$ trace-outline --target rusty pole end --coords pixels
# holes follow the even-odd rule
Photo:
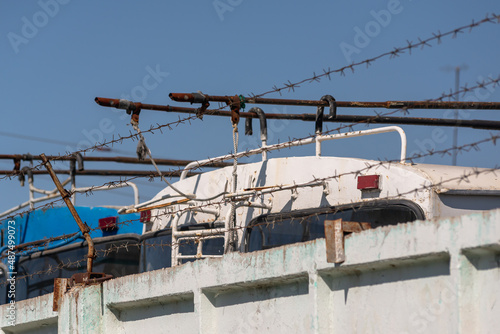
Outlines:
[[[49,173],[61,196],[71,213],[79,227],[88,245],[87,266],[87,272],[92,273],[93,261],[95,257],[95,250],[93,241],[89,234],[90,230],[87,224],[82,221],[77,212],[70,199],[71,193],[64,189],[53,169],[47,157],[42,153],[40,156],[42,160],[44,165]]]

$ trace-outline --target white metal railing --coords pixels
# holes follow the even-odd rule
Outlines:
[[[302,139],[271,145],[264,145],[260,148],[226,155],[220,157],[191,162],[183,170],[180,177],[180,181],[186,178],[187,174],[191,169],[205,165],[215,161],[221,161],[244,157],[259,154],[264,152],[297,146],[301,146],[316,143],[316,156],[321,156],[321,142],[331,140],[356,137],[368,135],[392,132],[398,132],[401,139],[401,145],[400,162],[405,163],[407,141],[405,132],[401,127],[395,126],[389,126],[373,129],[356,131],[329,135],[319,135],[310,138]],[[264,154],[263,156],[263,162],[267,158]]]
[[[21,209],[25,207],[29,206],[33,209],[35,203],[41,202],[59,197],[61,197],[57,189],[51,190],[51,191],[39,189],[34,187],[32,178],[29,181],[29,200],[0,214],[0,218],[4,217]],[[72,185],[72,191],[75,193],[84,193],[90,190],[93,191],[100,191],[109,190],[126,187],[132,187],[134,194],[134,205],[139,205],[139,192],[138,188],[135,184],[130,182],[102,187],[86,187],[76,188]],[[44,194],[45,196],[37,198],[34,197],[35,192],[36,193]],[[71,178],[69,178],[62,183],[63,186],[68,184]]]
[[[363,136],[375,134],[379,134],[391,132],[397,132],[400,136],[401,141],[401,145],[400,162],[405,164],[407,142],[406,135],[404,131],[401,127],[395,126],[388,126],[386,127],[351,132],[328,135],[320,135],[315,137],[316,145],[316,156],[321,156],[321,142],[331,140]]]

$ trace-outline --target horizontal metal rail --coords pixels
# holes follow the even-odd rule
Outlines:
[[[480,120],[473,119],[469,120],[432,118],[409,117],[376,116],[354,115],[337,115],[334,119],[327,114],[323,115],[323,122],[346,123],[355,123],[360,122],[380,124],[398,124],[428,126],[436,126],[459,127],[492,130],[500,130],[500,121]],[[160,105],[146,104],[128,101],[131,104],[140,104],[142,109],[169,112],[195,114],[198,112],[198,108],[189,108],[164,105]],[[277,119],[298,120],[310,122],[315,122],[317,118],[316,114],[305,113],[299,114],[265,113],[266,119]],[[99,98],[96,98],[97,103],[103,106],[118,108],[118,99]],[[203,114],[213,116],[231,117],[232,111],[207,109]],[[258,118],[257,114],[250,112],[246,112],[240,111],[240,117],[247,118]],[[458,109],[467,109],[465,104],[476,104],[480,102],[449,102],[452,103],[465,103]],[[357,102],[362,103],[366,106],[370,103],[387,103],[385,102]],[[497,109],[495,108],[488,108],[487,105],[480,108],[470,108],[473,109]],[[337,107],[342,107],[342,101],[337,101]],[[439,109],[451,109],[449,108],[436,108]],[[428,109],[437,109],[435,108],[425,108]]]
[[[213,239],[220,239],[224,237],[222,234],[215,234],[214,232],[214,235],[207,235],[202,238],[204,239],[200,239],[200,237],[194,236],[182,237],[178,238],[178,240],[190,240],[201,241]],[[183,242],[179,241],[179,244],[183,244],[181,243]]]
[[[215,234],[221,234],[221,235],[227,231],[225,228],[211,228],[213,229],[194,230],[180,231],[176,231],[176,237],[178,238],[177,242],[178,241],[182,238],[183,239],[187,237],[196,237],[211,236]]]
[[[385,127],[345,133],[326,135],[316,136],[316,155],[321,157],[321,147],[320,143],[324,141],[332,140],[336,139],[349,138],[363,136],[375,134],[379,134],[391,132],[397,132],[400,136],[401,141],[401,145],[400,162],[403,163],[405,162],[406,154],[407,142],[406,135],[402,128],[395,126],[388,126],[390,127]]]
[[[160,175],[155,171],[144,171],[122,170],[84,170],[80,171],[76,170],[74,175],[99,176],[152,176],[156,177]],[[170,171],[162,171],[162,175],[172,177],[180,177],[180,171],[176,170]],[[45,170],[33,170],[30,172],[34,175],[48,175],[49,173]],[[71,171],[67,170],[55,170],[55,174],[71,174]],[[7,175],[12,174],[13,170],[0,170],[0,175]],[[198,172],[192,172],[193,176],[199,174]]]
[[[347,101],[336,101],[335,103],[338,108],[364,108],[411,109],[500,109],[500,102],[488,102],[432,101],[395,101],[373,102]],[[329,106],[328,101],[314,100],[286,99],[263,98],[251,97],[244,97],[240,96],[242,103],[257,104],[288,105],[293,106]],[[196,93],[170,93],[169,96],[173,101],[180,102],[200,103],[207,102],[216,102],[231,103],[233,96],[215,96]]]
[[[86,162],[115,162],[119,163],[140,164],[150,164],[150,160],[140,160],[136,158],[128,157],[123,157],[119,156],[115,157],[86,157],[82,156],[82,160]],[[0,159],[3,160],[11,159],[16,160],[32,161],[33,160],[42,160],[40,155],[7,154],[0,154]],[[163,159],[155,159],[155,163],[158,165],[181,166],[184,166],[193,161],[191,160]],[[76,158],[65,156],[50,155],[46,157],[50,160],[68,161],[76,160]],[[211,167],[223,167],[231,165],[231,163],[216,163]]]

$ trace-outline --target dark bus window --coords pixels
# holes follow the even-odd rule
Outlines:
[[[248,252],[267,249],[284,245],[312,240],[324,237],[324,220],[330,220],[341,219],[345,221],[364,222],[369,222],[375,228],[380,226],[395,225],[399,223],[410,222],[419,219],[425,219],[422,210],[415,204],[404,200],[403,204],[398,203],[379,205],[366,205],[362,207],[354,209],[350,208],[343,209],[339,208],[321,208],[313,210],[306,210],[277,214],[272,214],[261,216],[251,222],[246,232],[245,239],[245,251]]]
[[[153,232],[149,232],[141,237],[141,252],[139,270],[141,273],[164,268],[171,267],[171,245],[172,241],[171,234],[171,229],[164,229],[164,230]]]

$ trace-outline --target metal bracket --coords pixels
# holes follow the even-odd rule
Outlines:
[[[238,124],[239,122],[240,117],[241,101],[238,95],[234,95],[236,96],[229,96],[227,101],[226,102],[227,105],[230,106],[231,110],[231,118],[232,124]]]
[[[326,255],[328,263],[343,263],[345,259],[344,239],[345,235],[355,232],[360,232],[364,230],[371,229],[371,224],[366,222],[356,222],[342,221],[342,219],[338,219],[336,220],[325,220]]]
[[[55,278],[54,282],[53,305],[53,311],[56,312],[59,310],[60,301],[64,294],[70,289],[75,286],[81,286],[94,285],[99,284],[105,281],[113,278],[113,276],[104,273],[88,272],[83,273],[78,273],[74,274],[71,278]]]
[[[114,278],[112,277],[114,276],[103,273],[91,272],[87,272],[83,273],[77,273],[73,275],[72,276],[68,281],[68,285],[70,288],[74,286],[81,285],[93,285],[98,284],[105,281]]]
[[[134,102],[124,99],[120,99],[118,103],[118,106],[114,106],[118,109],[125,109],[127,114],[131,115],[131,122],[134,123],[139,123],[139,116],[141,111],[142,105],[142,103],[138,102]]]

